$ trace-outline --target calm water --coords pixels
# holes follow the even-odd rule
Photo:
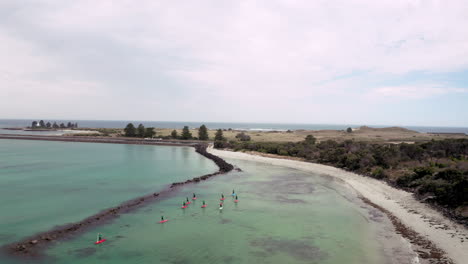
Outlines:
[[[0,245],[49,229],[56,225],[77,221],[127,200],[163,189],[170,183],[217,171],[216,165],[211,161],[197,154],[193,148],[181,147],[152,146],[58,142],[10,140],[0,139],[0,207],[3,211],[0,215]]]
[[[192,128],[199,127],[204,124],[211,129],[226,129],[230,128],[235,129],[267,131],[276,130],[280,131],[306,129],[307,130],[321,130],[326,129],[343,130],[349,127],[359,127],[363,125],[367,125],[373,127],[381,127],[398,126],[403,127],[420,132],[460,133],[468,134],[468,127],[447,127],[411,126],[404,126],[392,124],[386,125],[358,124],[293,124],[271,123],[247,123],[199,122],[177,122],[155,121],[131,121],[124,120],[120,121],[98,120],[46,120],[49,121],[56,121],[59,123],[66,123],[70,121],[78,123],[79,127],[102,128],[124,128],[129,122],[133,122],[136,126],[141,123],[148,127],[169,128],[181,128],[186,125]],[[9,130],[2,130],[1,127],[21,127],[30,126],[33,120],[0,119],[0,133],[19,133]],[[29,132],[26,134],[37,133],[38,132]]]
[[[48,258],[41,261],[45,263],[306,263],[409,263],[413,256],[400,237],[392,233],[393,229],[388,220],[382,213],[363,204],[350,189],[328,177],[249,161],[229,160],[244,171],[215,177],[205,182],[185,186],[175,191],[168,197],[130,214],[125,214],[108,224],[94,228],[70,240],[57,243],[47,251]],[[10,186],[11,191],[6,195],[1,192],[2,208],[10,205],[2,200],[6,198],[19,200],[16,204],[26,206],[29,210],[19,210],[14,206],[10,207],[9,226],[14,226],[16,232],[44,223],[41,228],[47,226],[50,219],[42,210],[48,206],[54,207],[49,212],[59,222],[64,222],[67,214],[73,214],[73,210],[62,211],[64,207],[79,204],[84,211],[91,211],[88,207],[105,208],[99,194],[112,185],[110,193],[127,191],[128,197],[150,189],[148,185],[160,186],[167,177],[184,177],[173,175],[173,170],[189,171],[193,174],[201,174],[205,171],[213,171],[213,165],[204,158],[198,158],[190,149],[174,147],[151,147],[76,143],[77,147],[88,145],[97,154],[87,153],[93,157],[79,159],[78,155],[69,157],[71,143],[37,142],[22,142],[22,147],[7,141],[10,146],[9,152],[17,171],[1,179]],[[45,177],[41,171],[44,167],[48,170],[72,167],[83,176],[92,173],[94,177],[76,179],[50,176],[55,180],[46,179],[38,186],[30,182],[33,177]],[[45,146],[63,154],[58,163],[29,160],[20,156],[39,157],[33,153],[23,154],[21,148],[40,152]],[[37,188],[52,190],[52,194],[38,189],[43,204],[22,198],[22,193],[29,193]],[[184,211],[179,206],[187,196],[191,197],[194,191],[199,198]],[[151,174],[160,175],[161,171],[168,171],[165,177],[141,177],[140,165]],[[108,241],[98,246],[93,245],[97,232],[101,232]],[[223,211],[218,210],[221,192],[227,197]],[[240,202],[236,205],[229,195],[234,188],[238,194]],[[25,211],[36,217],[29,221],[14,221],[22,218]],[[70,189],[76,189],[77,182],[86,187],[76,191],[76,196],[69,197]],[[28,177],[21,176],[23,167],[34,176]],[[103,163],[91,161],[101,156],[108,156]],[[163,214],[170,222],[162,224],[157,223]],[[157,161],[151,165],[148,152],[164,153],[149,156]],[[103,172],[120,164],[113,174]],[[104,183],[99,185],[101,174],[107,175]],[[204,209],[200,208],[202,200],[206,200],[208,207]],[[27,192],[21,191],[24,184],[31,186]],[[4,262],[20,263],[4,257]],[[163,163],[158,162],[161,156],[166,156]],[[124,197],[120,195],[111,199],[118,200]],[[7,166],[2,155],[2,167]],[[184,166],[176,166],[183,160]],[[95,169],[102,172],[94,174]],[[72,173],[60,173],[65,176]]]

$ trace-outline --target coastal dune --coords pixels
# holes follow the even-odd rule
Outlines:
[[[327,175],[334,177],[341,180],[356,191],[366,200],[375,206],[385,211],[393,217],[393,223],[397,222],[402,224],[407,231],[405,237],[411,241],[419,255],[424,254],[431,254],[424,251],[422,247],[418,248],[417,241],[423,240],[425,245],[431,245],[428,247],[438,248],[445,252],[445,255],[455,263],[465,263],[468,259],[468,230],[463,226],[452,221],[427,205],[416,200],[411,193],[391,187],[387,183],[371,178],[363,176],[330,166],[294,160],[259,156],[240,152],[236,152],[214,149],[211,147],[207,150],[215,155],[224,158],[229,158],[253,161],[259,162]],[[440,263],[451,263],[449,262],[437,262]]]

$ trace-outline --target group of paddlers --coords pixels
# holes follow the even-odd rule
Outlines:
[[[188,205],[192,203],[189,199],[190,198],[186,197],[186,201],[183,202],[181,208],[184,209],[188,207]],[[223,208],[224,201],[225,199],[224,194],[221,194],[219,209],[222,210]],[[234,202],[237,203],[239,202],[237,194],[236,194],[235,190],[233,190],[231,196],[234,197],[235,197]],[[201,208],[206,208],[207,206],[205,200],[203,200]],[[192,201],[193,200],[197,200],[197,197],[195,193],[193,193]]]
[[[188,205],[192,203],[187,196],[186,199],[182,204],[182,207],[180,208],[184,209],[188,207]],[[107,240],[105,239],[103,239],[102,235],[103,234],[99,233],[96,241],[95,244],[99,244],[105,241]],[[225,199],[224,194],[221,194],[220,202],[219,205],[219,209],[222,210],[223,209],[224,201]],[[236,190],[233,190],[231,195],[234,199],[234,203],[238,203],[239,202],[238,197],[235,191]],[[164,219],[164,216],[161,216],[161,221],[158,222],[160,223],[164,223],[170,220],[167,219]],[[203,200],[201,208],[206,208],[207,206],[206,202]],[[193,193],[192,201],[193,199],[193,201],[197,200],[197,197],[195,193]]]

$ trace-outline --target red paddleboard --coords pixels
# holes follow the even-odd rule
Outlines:
[[[193,197],[192,200],[196,200],[197,198],[198,197]]]
[[[159,223],[164,223],[168,221],[168,219],[164,220],[159,221]]]
[[[187,205],[191,204],[191,202],[186,202],[186,206]]]
[[[106,239],[102,239],[98,241],[93,244],[97,244],[95,245],[100,244],[106,241]]]
[[[226,199],[224,198],[219,199],[222,201],[223,201]]]
[[[201,208],[206,208],[207,205],[202,205]]]
[[[183,206],[180,208],[184,209],[188,207],[187,206]]]
[[[234,200],[235,203],[238,203],[238,200]]]

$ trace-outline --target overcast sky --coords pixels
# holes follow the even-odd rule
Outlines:
[[[0,0],[0,118],[89,119],[174,121],[275,122],[299,123],[468,126],[468,0],[435,1],[402,0],[322,1],[269,0],[263,1],[94,1],[34,1]]]

